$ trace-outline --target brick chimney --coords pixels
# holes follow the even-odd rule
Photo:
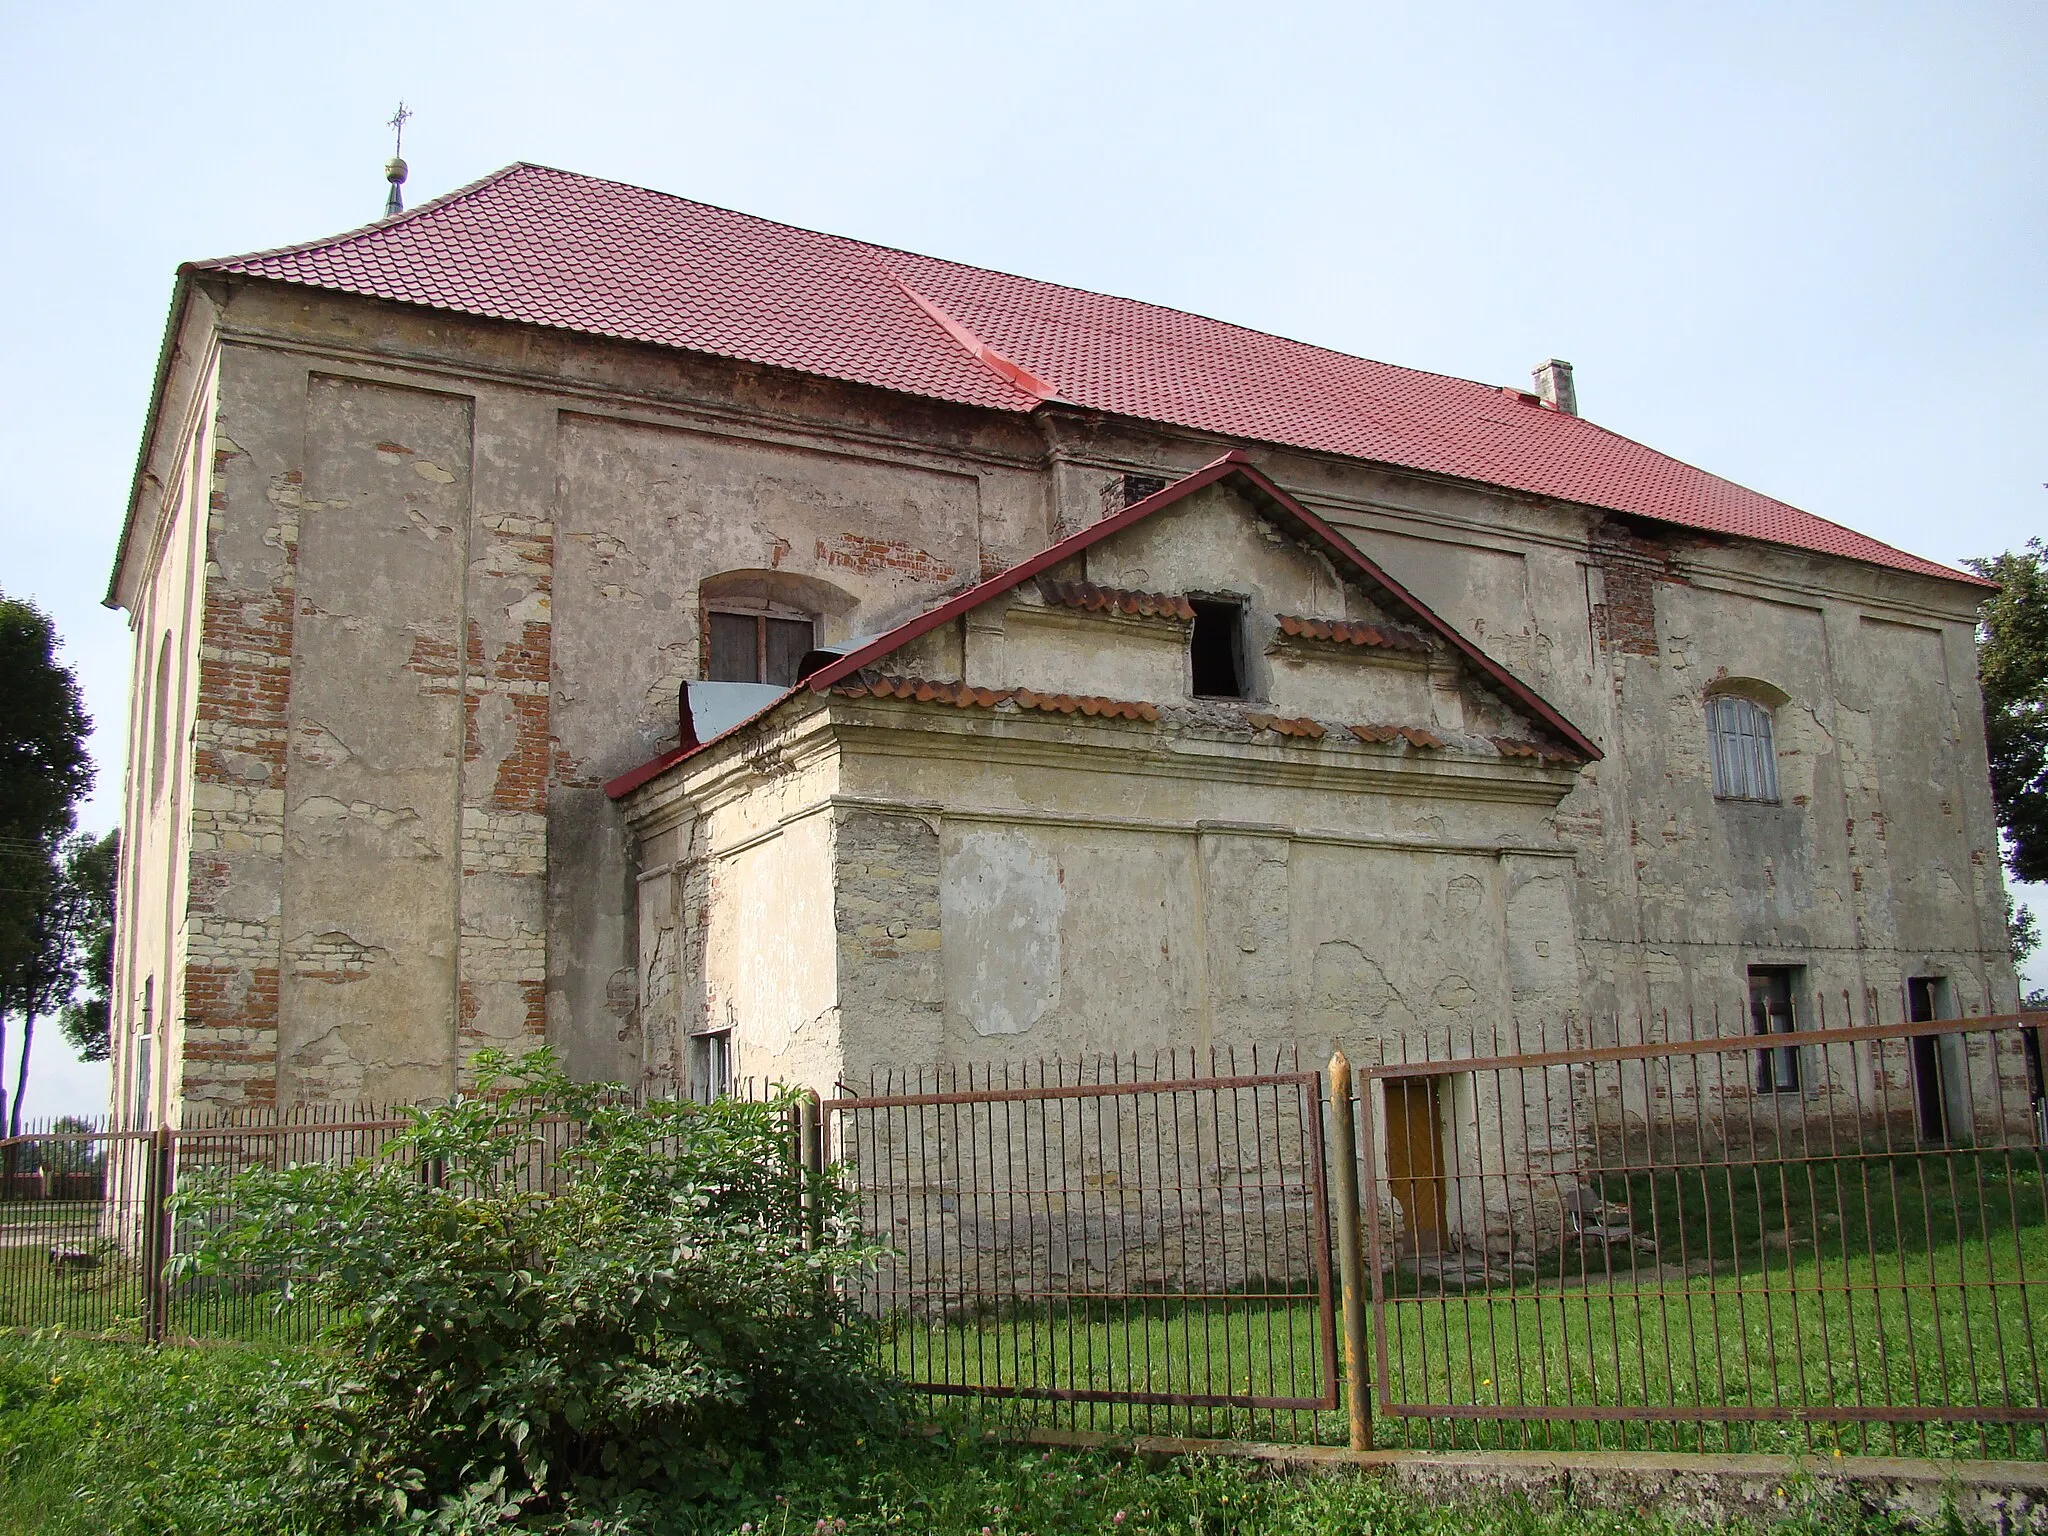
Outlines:
[[[1572,364],[1563,360],[1551,359],[1532,369],[1535,391],[1543,402],[1559,412],[1575,416],[1579,414],[1575,389]]]

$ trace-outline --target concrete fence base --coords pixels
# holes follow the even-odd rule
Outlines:
[[[1984,1529],[2005,1536],[2048,1536],[2048,1462],[1949,1461],[1861,1456],[1832,1457],[1591,1452],[1356,1452],[1345,1449],[1044,1430],[1022,1436],[1032,1443],[1118,1450],[1149,1459],[1201,1454],[1265,1462],[1277,1471],[1374,1474],[1428,1502],[1457,1502],[1519,1497],[1539,1507],[1568,1501],[1587,1507],[1652,1511],[1712,1527],[1739,1519],[1767,1525],[1819,1500],[1838,1498],[1920,1527],[1945,1529],[1952,1517],[1967,1529]]]

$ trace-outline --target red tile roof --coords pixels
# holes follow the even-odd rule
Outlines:
[[[1405,740],[1410,746],[1420,749],[1442,749],[1445,744],[1442,738],[1426,728],[1411,725],[1354,724],[1347,728],[1362,741],[1369,743],[1386,743],[1399,739]]]
[[[1060,582],[1041,577],[1039,588],[1048,602],[1088,611],[1119,613],[1127,616],[1156,617],[1192,622],[1195,612],[1187,598],[1177,594],[1155,593],[1103,587],[1083,581]]]
[[[1100,696],[1041,693],[1027,688],[991,690],[961,683],[861,672],[832,687],[834,695],[856,699],[870,696],[942,703],[959,708],[977,707],[991,710],[1007,703],[1023,709],[1156,723],[1159,718],[1159,708],[1150,702],[1117,700]]]
[[[324,241],[197,264],[190,269],[262,277],[498,319],[677,347],[991,409],[1029,412],[1049,396],[1081,407],[1223,435],[1385,463],[1974,584],[1976,580],[1677,461],[1580,418],[1559,414],[1519,391],[1375,362],[1178,311],[815,233],[652,191],[521,163],[396,219]]]
[[[1375,647],[1425,653],[1431,648],[1428,639],[1416,632],[1391,625],[1374,625],[1358,621],[1326,621],[1294,615],[1279,615],[1278,625],[1282,633],[1289,637],[1328,641],[1339,644]]]

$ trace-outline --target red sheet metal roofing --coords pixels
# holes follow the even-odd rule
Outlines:
[[[1379,363],[1179,311],[821,234],[651,191],[530,164],[517,164],[403,216],[328,240],[196,264],[190,269],[263,277],[480,316],[682,348],[986,408],[1030,412],[1044,399],[1223,435],[1377,461],[1928,575],[1978,581],[1685,464],[1580,418],[1564,415],[1496,386]]]

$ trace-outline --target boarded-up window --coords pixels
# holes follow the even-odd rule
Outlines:
[[[808,619],[790,619],[761,614],[712,611],[708,615],[709,655],[707,681],[766,683],[784,687],[794,686],[802,659],[814,646],[814,622]]]
[[[1707,700],[1714,795],[1719,798],[1772,802],[1779,801],[1771,711],[1753,700],[1735,695],[1718,695]]]
[[[1402,1216],[1401,1247],[1411,1253],[1436,1253],[1443,1249],[1447,1230],[1440,1078],[1417,1076],[1384,1079],[1388,1183]]]

